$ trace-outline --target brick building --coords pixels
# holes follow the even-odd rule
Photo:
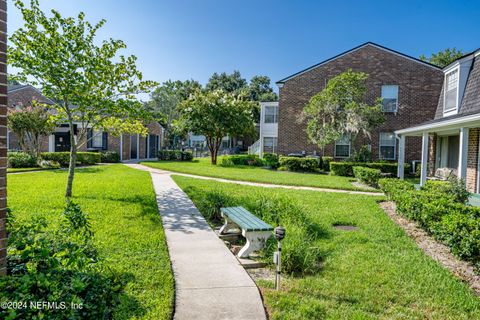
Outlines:
[[[6,192],[7,187],[6,178],[7,156],[6,136],[7,136],[6,118],[7,108],[7,69],[6,60],[7,38],[7,4],[6,0],[0,0],[0,275],[6,275],[6,251],[7,239],[5,226],[6,222],[7,199]]]
[[[417,139],[422,136],[422,143],[419,149],[422,155],[421,186],[425,183],[428,175],[443,175],[443,177],[453,174],[465,180],[467,188],[470,192],[480,193],[479,163],[480,105],[480,49],[460,58],[443,69],[444,83],[439,98],[435,114],[431,120],[411,127],[395,131],[399,139],[400,150],[398,162],[402,162],[403,154],[403,145],[408,144],[409,139]],[[399,170],[399,178],[403,176]]]
[[[363,72],[368,74],[366,103],[372,104],[379,97],[383,97],[383,108],[386,120],[383,125],[373,132],[371,139],[364,137],[358,137],[356,147],[363,145],[369,145],[374,159],[396,160],[398,152],[398,144],[394,134],[395,130],[410,127],[428,120],[434,117],[444,77],[442,70],[435,66],[420,60],[373,43],[368,42],[290,76],[277,82],[279,88],[278,134],[278,153],[283,154],[295,153],[320,154],[320,148],[308,141],[305,122],[298,121],[299,116],[310,98],[322,90],[330,79],[350,69],[355,72]],[[343,139],[325,148],[325,154],[340,159],[348,157],[352,151],[348,139]],[[419,160],[421,156],[421,138],[411,138],[406,145],[405,161]]]
[[[86,142],[80,144],[79,151],[115,151],[121,155],[121,160],[156,158],[160,144],[162,132],[161,126],[156,122],[145,125],[149,131],[148,136],[144,137],[137,135],[123,135],[117,137],[106,132],[102,132],[89,130]],[[37,89],[30,85],[13,85],[8,87],[8,105],[9,109],[20,109],[27,106],[31,106],[33,100],[46,104],[53,104],[53,102],[47,98]],[[70,131],[68,125],[59,125],[52,134],[41,138],[41,152],[57,152],[70,150]],[[11,132],[7,132],[7,139],[8,150],[19,150],[18,136]],[[75,127],[75,136],[77,133],[77,128],[82,124],[78,123]]]

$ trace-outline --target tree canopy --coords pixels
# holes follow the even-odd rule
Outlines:
[[[45,96],[54,101],[55,117],[58,122],[68,123],[72,134],[77,124],[78,131],[76,140],[73,134],[69,136],[71,143],[69,173],[66,191],[66,196],[71,197],[77,150],[80,145],[86,143],[88,128],[98,128],[118,133],[122,132],[146,134],[146,130],[141,121],[148,116],[141,104],[136,98],[136,94],[149,91],[156,83],[142,80],[142,74],[136,67],[136,56],[119,55],[118,51],[127,48],[123,41],[111,39],[100,41],[96,39],[96,33],[105,23],[105,19],[93,25],[85,19],[85,14],[81,12],[76,18],[71,17],[63,18],[59,12],[52,10],[50,17],[40,10],[38,0],[30,0],[30,9],[21,1],[16,1],[15,6],[20,10],[24,20],[24,26],[15,31],[9,39],[10,43],[8,50],[8,64],[20,69],[15,78],[40,88]]]
[[[253,111],[257,103],[251,101],[246,97],[225,92],[221,90],[207,91],[198,91],[188,99],[181,103],[179,108],[180,116],[177,126],[185,132],[190,132],[200,135],[204,135],[211,155],[211,163],[216,165],[218,152],[221,145],[222,138],[226,136],[232,136],[245,134],[254,131],[254,126]]]
[[[455,48],[449,49],[451,48],[447,48],[437,53],[432,53],[430,57],[426,57],[425,55],[421,55],[420,58],[422,60],[438,66],[442,68],[446,67],[447,66],[465,54],[461,51],[463,50],[458,50]]]
[[[375,128],[384,122],[384,117],[381,108],[381,100],[377,98],[373,105],[365,104],[366,96],[366,82],[368,75],[361,72],[355,72],[349,70],[329,80],[325,89],[313,96],[304,108],[300,120],[305,120],[307,125],[306,131],[310,141],[316,144],[322,149],[327,145],[334,142],[339,139],[346,134],[352,143],[357,137],[360,133],[370,138],[371,130]]]

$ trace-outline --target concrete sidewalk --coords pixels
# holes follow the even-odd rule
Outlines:
[[[176,184],[171,178],[169,172],[162,172],[137,164],[126,164],[130,167],[150,172],[157,198],[158,207],[161,214],[175,279],[176,295],[174,319],[182,320],[187,319],[266,319],[265,310],[258,289],[253,281],[234,256],[217,236],[188,197]]]

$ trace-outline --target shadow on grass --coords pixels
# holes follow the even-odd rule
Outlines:
[[[147,310],[145,309],[144,304],[135,297],[122,291],[118,297],[118,302],[113,311],[114,318],[122,319],[139,318],[146,313]],[[129,283],[135,282],[135,276],[131,273],[124,273],[118,276],[125,287]]]

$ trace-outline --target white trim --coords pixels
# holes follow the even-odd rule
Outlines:
[[[350,138],[348,143],[349,149],[348,156],[337,156],[337,151],[336,153],[337,146],[337,142],[339,141],[335,141],[334,152],[334,158],[345,159],[345,158],[349,158],[351,155],[351,141]],[[344,146],[347,144],[339,144],[338,145]]]
[[[404,175],[405,149],[405,136],[401,136],[399,139],[399,143],[398,158],[397,176],[401,179],[404,179]]]
[[[468,151],[469,129],[469,128],[462,127],[460,130],[459,141],[459,152],[458,169],[458,173],[459,177],[465,181],[466,181],[467,165]]]
[[[445,73],[444,78],[444,82],[443,103],[443,108],[442,112],[444,117],[456,114],[458,113],[459,105],[460,102],[459,99],[460,75],[460,65],[458,65],[458,66]],[[449,110],[445,110],[446,105],[447,85],[448,85],[447,78],[450,75],[455,72],[457,73],[456,88],[455,104],[455,108]]]
[[[424,186],[426,181],[427,175],[428,154],[428,152],[429,146],[428,148],[429,140],[429,136],[428,132],[423,132],[422,137],[422,144],[421,165],[420,186]]]
[[[378,149],[379,159],[384,160],[396,160],[396,155],[397,149],[396,144],[395,133],[393,132],[379,132],[379,147]],[[395,142],[393,146],[394,148],[393,158],[383,158],[381,152],[381,147],[393,147],[390,145],[382,145],[381,142],[382,141],[381,138],[382,133],[385,134],[390,134],[394,135],[394,140]]]
[[[398,52],[393,51],[387,48],[385,48],[370,42],[364,44],[352,49],[333,57],[313,66],[307,68],[303,70],[288,77],[282,79],[276,83],[280,88],[281,83],[283,87],[283,83],[291,79],[301,75],[323,65],[336,60],[346,55],[357,51],[367,46],[371,46],[398,56],[417,63],[431,68],[437,70],[441,70],[441,68],[437,67],[425,62],[420,61],[412,57],[409,57]]]
[[[49,134],[48,147],[48,151],[50,152],[54,152],[55,150],[55,136],[56,135],[52,134],[50,136]]]
[[[445,121],[441,121],[417,126],[399,130],[395,131],[396,135],[411,134],[411,135],[420,134],[426,130],[432,130],[440,128],[446,127],[446,129],[460,125],[469,126],[468,122],[480,121],[480,113],[478,113],[473,115],[461,117]],[[472,123],[471,126],[476,126],[480,125],[480,123]]]
[[[150,159],[150,134],[148,134],[147,137],[147,141],[146,145],[147,143],[146,149],[147,147],[147,159]]]

